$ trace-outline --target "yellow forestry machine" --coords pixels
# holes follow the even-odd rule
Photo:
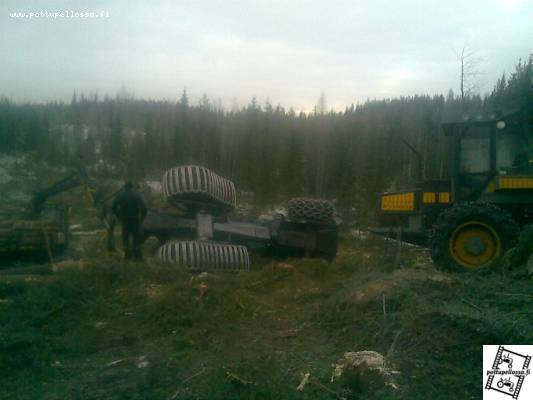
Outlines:
[[[380,195],[380,227],[371,229],[374,233],[399,235],[405,241],[430,247],[433,260],[438,266],[457,270],[478,268],[490,264],[515,243],[522,226],[533,223],[533,114],[524,110],[502,111],[471,115],[463,115],[460,119],[444,123],[442,127],[443,133],[451,138],[452,148],[451,180],[430,180],[419,183],[416,187],[395,192],[387,192]]]

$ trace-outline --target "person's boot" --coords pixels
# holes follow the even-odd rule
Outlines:
[[[110,252],[115,252],[116,250],[115,243],[113,235],[113,233],[108,231],[107,234],[107,251]]]

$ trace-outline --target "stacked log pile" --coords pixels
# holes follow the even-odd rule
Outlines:
[[[56,222],[52,220],[12,220],[0,222],[0,253],[37,252],[51,252],[58,246],[58,228]]]

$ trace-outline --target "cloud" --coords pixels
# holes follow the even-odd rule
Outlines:
[[[171,2],[157,1],[146,3],[93,1],[90,8],[107,10],[111,17],[105,20],[52,20],[24,21],[9,19],[7,10],[22,8],[51,10],[62,8],[86,10],[89,3],[80,1],[19,3],[9,0],[0,6],[0,87],[3,94],[18,99],[69,99],[73,90],[114,93],[123,83],[139,97],[177,99],[185,86],[194,102],[205,93],[231,107],[235,100],[244,105],[254,96],[261,102],[266,100],[299,109],[311,109],[323,90],[331,106],[341,109],[348,104],[368,99],[423,93],[446,93],[450,87],[457,87],[458,65],[455,53],[467,42],[484,60],[483,80],[490,83],[495,81],[503,71],[511,71],[518,58],[527,56],[533,42],[530,21],[533,5],[518,1],[487,3],[481,0],[462,1],[392,2],[383,0],[322,2],[317,0],[301,1],[260,0],[252,2],[237,0],[221,2],[216,0]],[[512,19],[502,18],[502,8],[514,13]]]
[[[517,10],[521,8],[524,4],[526,0],[495,0],[496,5],[503,10],[512,12]]]

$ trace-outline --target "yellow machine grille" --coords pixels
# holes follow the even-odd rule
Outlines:
[[[436,201],[436,193],[434,192],[423,192],[423,203],[435,203]]]
[[[423,203],[427,204],[444,203],[449,203],[450,201],[450,193],[448,192],[423,192],[422,199]]]
[[[438,199],[439,203],[450,203],[450,192],[443,192],[439,193]]]
[[[498,177],[498,189],[533,189],[533,177]]]
[[[414,211],[415,207],[415,192],[407,192],[409,193],[393,194],[387,195],[383,195],[381,199],[381,209],[384,211]]]

